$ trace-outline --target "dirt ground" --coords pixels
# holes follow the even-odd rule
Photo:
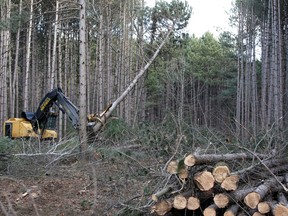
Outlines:
[[[90,216],[142,215],[150,215],[143,207],[149,198],[149,191],[151,192],[151,184],[153,181],[153,170],[150,166],[151,162],[146,158],[117,154],[119,155],[107,158],[97,158],[84,162],[77,159],[63,161],[47,168],[47,163],[43,165],[43,161],[39,162],[34,159],[23,159],[6,163],[7,168],[5,172],[1,174],[0,179],[1,188],[0,195],[0,215],[39,216]],[[139,207],[140,211],[135,210]]]

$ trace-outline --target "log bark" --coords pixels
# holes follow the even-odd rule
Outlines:
[[[198,164],[208,164],[220,162],[234,161],[239,160],[252,159],[256,157],[251,154],[245,153],[233,153],[229,154],[201,154],[203,155],[189,154],[189,155],[185,157],[184,161],[185,165],[190,166],[190,167],[195,165]],[[258,154],[257,156],[260,158],[264,158],[268,156],[266,155]]]
[[[230,170],[227,164],[222,162],[220,162],[216,164],[214,168],[212,173],[216,182],[221,183],[230,175]]]
[[[187,209],[190,210],[198,210],[196,209],[200,208],[200,200],[196,197],[192,196],[188,198],[187,205]]]
[[[230,196],[232,200],[238,201],[243,200],[246,195],[254,191],[257,188],[246,187],[245,188],[239,189],[233,192],[229,193],[229,197]]]
[[[288,206],[288,202],[285,196],[282,192],[279,192],[277,196],[277,198],[280,204],[283,204],[284,206]]]
[[[247,216],[247,214],[243,211],[241,211],[241,212],[236,215],[238,216]]]
[[[203,172],[196,173],[194,176],[194,180],[196,184],[201,191],[207,191],[214,187],[214,183],[215,181],[213,176],[211,172],[207,171],[201,171]]]
[[[287,188],[288,186],[288,174],[287,172],[284,176],[286,185]]]
[[[213,200],[215,204],[218,208],[224,208],[228,205],[229,201],[229,197],[226,195],[222,193],[218,194],[216,194],[213,199]]]
[[[287,160],[282,158],[275,158],[267,160],[260,162],[259,162],[243,169],[239,170],[237,170],[231,173],[231,175],[238,175],[240,179],[244,179],[247,174],[248,176],[251,174],[255,175],[255,170],[256,171],[257,171],[256,173],[263,174],[258,170],[263,170],[263,165],[263,163],[266,167],[271,168],[274,166],[277,166],[288,163],[287,162]],[[264,170],[265,172],[266,170],[266,169]]]
[[[181,210],[186,208],[187,204],[187,199],[182,195],[177,195],[174,199],[173,203],[173,207],[176,209]]]
[[[229,176],[223,180],[223,182],[221,184],[221,188],[222,188],[228,191],[235,191],[237,189],[238,185],[239,178],[238,175],[232,175],[230,176]]]

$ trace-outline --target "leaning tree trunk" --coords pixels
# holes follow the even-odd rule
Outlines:
[[[169,37],[171,33],[173,30],[173,28],[170,28],[166,36],[162,42],[157,49],[152,57],[144,67],[140,69],[139,73],[137,74],[130,84],[122,94],[110,105],[102,116],[100,116],[100,122],[97,122],[93,128],[93,131],[96,132],[100,130],[103,125],[110,116],[120,102],[123,101],[123,100],[134,87],[140,78],[144,75],[146,71],[157,56]]]

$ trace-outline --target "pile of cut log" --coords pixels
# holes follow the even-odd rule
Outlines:
[[[288,186],[288,157],[277,157],[275,155],[264,155],[251,152],[247,153],[215,154],[193,154],[185,155],[181,160],[169,160],[164,168],[166,177],[161,186],[154,193],[151,198],[154,203],[150,211],[154,215],[168,216],[173,215],[198,215],[211,216],[222,215],[226,216],[247,215],[263,215],[288,216],[287,188]]]

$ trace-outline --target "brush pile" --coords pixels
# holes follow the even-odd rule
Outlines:
[[[151,209],[151,214],[160,216],[179,215],[198,215],[211,216],[222,215],[226,216],[247,215],[272,215],[279,216],[288,215],[287,189],[288,185],[288,157],[275,155],[281,155],[276,153],[269,155],[258,154],[251,152],[245,153],[218,154],[199,154],[195,153],[186,155],[180,160],[169,160],[164,168],[165,179],[155,193],[151,197],[154,203]]]

